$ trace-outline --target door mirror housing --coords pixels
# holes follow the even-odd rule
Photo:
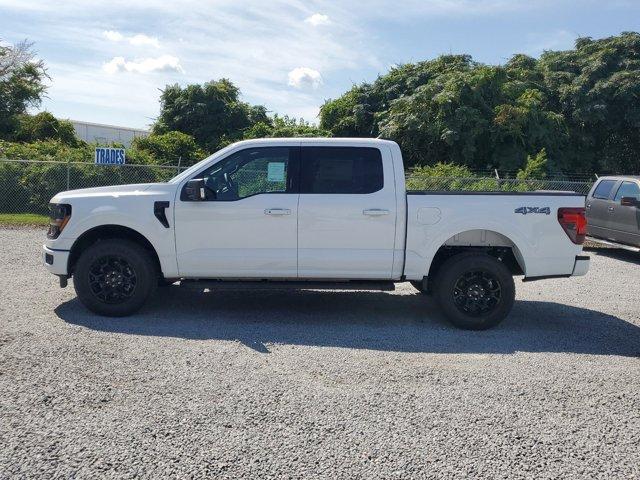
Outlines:
[[[191,201],[203,201],[207,200],[205,188],[205,183],[204,179],[192,179],[187,182],[183,190],[182,200]]]
[[[634,197],[622,197],[620,201],[620,205],[625,206],[632,206],[639,207],[640,205],[640,201]]]

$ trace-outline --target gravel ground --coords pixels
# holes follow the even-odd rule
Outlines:
[[[592,269],[588,277],[517,284],[518,300],[508,321],[488,332],[466,332],[453,329],[440,316],[430,300],[405,283],[395,293],[339,292],[189,292],[174,286],[164,290],[140,315],[126,319],[99,318],[85,311],[75,298],[72,287],[62,290],[40,264],[41,230],[2,229],[0,249],[0,478],[193,477],[240,478],[479,478],[640,478],[640,256],[614,250],[592,251]]]

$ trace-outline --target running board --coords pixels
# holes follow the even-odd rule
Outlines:
[[[289,281],[267,280],[182,280],[179,287],[202,291],[204,289],[220,291],[272,290],[349,290],[372,291],[395,291],[395,284],[391,281],[342,281],[338,280],[328,281],[305,281],[293,280]]]
[[[598,243],[609,246],[617,248],[623,249],[637,253],[640,252],[640,247],[637,247],[623,244],[608,240],[587,236],[586,240],[596,243]]]

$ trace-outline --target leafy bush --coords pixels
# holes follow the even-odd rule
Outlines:
[[[407,190],[458,190],[463,188],[469,179],[474,179],[474,174],[465,166],[448,163],[438,163],[432,166],[424,166],[412,168],[407,176],[406,184]]]
[[[7,213],[15,213],[24,211],[28,211],[29,199],[28,190],[23,186],[22,179],[26,169],[26,165],[21,163],[8,163],[0,162],[0,212]]]
[[[93,162],[94,154],[94,146],[84,143],[75,146],[71,146],[58,140],[50,140],[40,140],[29,143],[25,143],[9,142],[0,140],[0,158],[35,160],[62,161],[85,162]]]
[[[547,175],[547,157],[546,150],[543,148],[539,153],[534,156],[529,155],[527,158],[527,162],[523,169],[519,170],[517,174],[517,179],[521,180],[536,179],[544,179]]]
[[[193,137],[184,133],[177,131],[170,131],[162,134],[153,134],[147,137],[138,137],[133,140],[130,151],[137,153],[145,152],[153,158],[153,163],[161,165],[173,165],[190,166],[205,158],[208,154],[199,147]]]
[[[51,113],[45,111],[34,115],[29,115],[25,114],[17,117],[18,123],[14,138],[20,142],[32,142],[42,140],[59,140],[62,144],[74,147],[79,145],[82,142],[76,138],[74,129],[72,123],[66,120],[60,120],[54,117]]]
[[[286,116],[281,117],[275,114],[274,117],[257,123],[247,130],[244,135],[244,139],[262,138],[305,137],[328,137],[332,136],[331,132],[317,127],[302,119],[297,120]]]

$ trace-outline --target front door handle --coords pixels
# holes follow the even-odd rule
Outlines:
[[[614,212],[614,207],[610,206],[609,205],[608,210],[611,214],[612,213]]]
[[[264,210],[265,215],[280,216],[284,215],[288,215],[292,214],[290,209],[280,208],[270,208]]]
[[[390,211],[385,209],[379,209],[376,208],[372,209],[367,209],[363,210],[363,214],[369,216],[378,216],[387,215],[391,212]]]

